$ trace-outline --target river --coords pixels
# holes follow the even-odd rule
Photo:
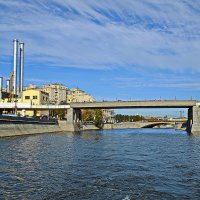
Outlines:
[[[81,200],[105,200],[158,199],[200,199],[200,137],[189,136],[183,131],[176,131],[172,129],[125,129],[121,130],[110,130],[81,132],[76,134],[68,133],[41,134],[0,139],[0,199],[44,199],[51,200],[58,199]]]

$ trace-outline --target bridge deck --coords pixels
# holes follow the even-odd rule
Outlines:
[[[70,106],[71,108],[84,109],[115,109],[134,108],[187,108],[191,107],[196,106],[196,101],[194,100],[164,100],[160,101],[156,100],[154,101],[125,101],[101,102],[95,102],[71,103]]]
[[[92,102],[82,102],[72,103],[69,105],[32,105],[28,103],[0,103],[0,110],[7,109],[14,109],[15,107],[20,110],[20,109],[33,110],[53,110],[57,109],[64,110],[71,108],[84,109],[114,109],[135,108],[189,108],[198,105],[198,103],[194,100],[166,100],[164,101],[116,101]]]

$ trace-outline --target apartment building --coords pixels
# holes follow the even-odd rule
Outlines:
[[[76,102],[94,102],[95,100],[96,99],[92,96],[88,94],[84,91],[79,89],[80,88],[73,88],[69,90],[68,89],[67,96],[67,103]]]
[[[49,94],[49,103],[52,104],[59,104],[66,103],[67,96],[67,92],[68,88],[65,86],[61,84],[55,83],[56,84],[52,84],[44,85],[42,89],[43,91]]]

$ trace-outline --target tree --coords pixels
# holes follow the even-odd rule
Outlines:
[[[117,114],[116,116],[115,114],[115,118],[117,122],[134,122],[144,120],[144,117],[139,115],[127,115]]]
[[[103,113],[101,109],[96,109],[94,112],[94,117],[95,115],[94,122],[95,126],[101,129],[103,128]]]
[[[59,116],[57,117],[61,120],[64,119],[66,114],[64,110],[54,110],[53,113],[54,116]]]
[[[93,111],[92,110],[84,109],[86,110],[82,110],[82,117],[83,121],[93,121],[94,117]]]

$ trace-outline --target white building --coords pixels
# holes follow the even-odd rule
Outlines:
[[[43,86],[43,91],[49,94],[49,103],[52,104],[57,104],[66,103],[67,96],[67,92],[68,88],[65,86],[61,84],[56,83],[54,84],[48,84]]]
[[[88,94],[84,91],[79,89],[80,88],[73,88],[70,90],[68,90],[67,95],[67,103],[76,102],[94,102],[95,100],[96,99],[92,96]]]

